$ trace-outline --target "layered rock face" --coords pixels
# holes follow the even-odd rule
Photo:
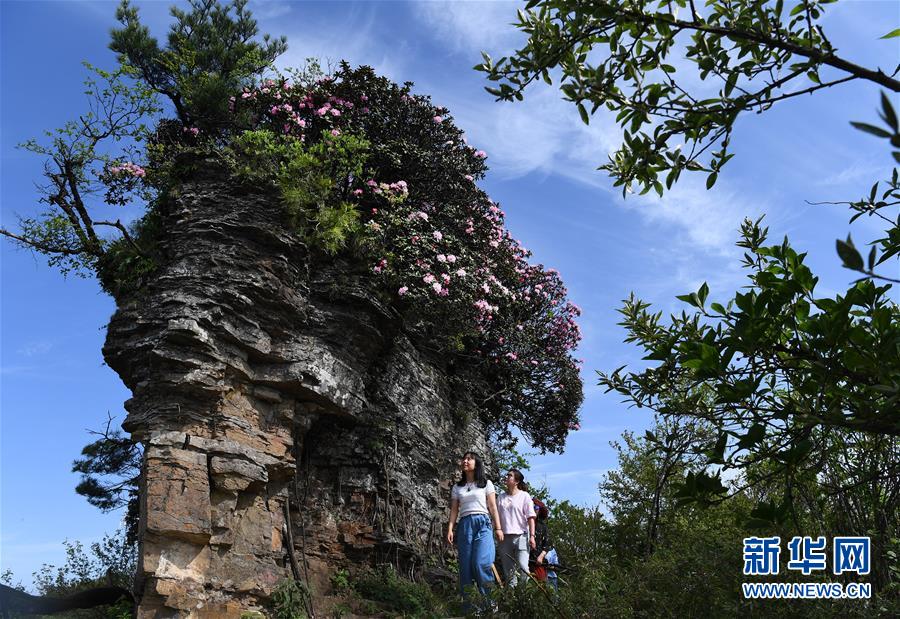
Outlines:
[[[321,594],[334,570],[390,562],[403,571],[415,569],[446,552],[442,540],[450,485],[460,454],[469,449],[487,453],[483,430],[470,410],[462,410],[442,359],[408,337],[398,316],[345,264],[312,262],[303,244],[286,228],[275,190],[243,190],[212,164],[181,187],[166,216],[165,263],[144,288],[121,302],[109,325],[104,356],[132,391],[124,427],[145,445],[137,590],[143,617],[239,617],[243,610],[264,610],[276,583],[292,576],[288,536],[293,539],[294,568]]]

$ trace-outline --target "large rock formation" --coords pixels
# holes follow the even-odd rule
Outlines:
[[[324,592],[333,570],[390,561],[403,570],[419,568],[428,557],[440,557],[450,481],[460,453],[471,448],[486,452],[484,432],[453,382],[445,360],[410,337],[398,315],[384,303],[353,265],[314,260],[286,226],[274,188],[244,189],[212,162],[200,162],[192,179],[182,185],[165,213],[164,263],[146,286],[121,302],[109,326],[104,356],[132,391],[125,428],[145,445],[137,592],[142,616],[239,617],[242,610],[263,609],[276,583],[292,575],[286,535],[293,535],[296,565],[317,592]]]

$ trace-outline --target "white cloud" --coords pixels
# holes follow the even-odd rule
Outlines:
[[[249,7],[256,19],[261,21],[283,17],[292,12],[292,3],[280,0],[250,0]]]
[[[620,131],[614,124],[598,115],[589,126],[583,124],[571,104],[561,99],[558,91],[553,87],[531,89],[523,102],[499,104],[486,95],[464,98],[455,93],[435,93],[435,98],[446,102],[459,125],[467,130],[470,143],[482,147],[488,152],[492,173],[504,178],[516,178],[537,172],[552,173],[597,187],[608,187],[605,176],[596,170],[598,162],[606,160],[606,156],[619,142]]]
[[[661,197],[648,195],[629,199],[623,204],[628,208],[634,208],[651,223],[666,227],[675,226],[686,233],[686,240],[698,249],[718,254],[732,254],[741,223],[745,217],[756,218],[768,211],[768,206],[760,195],[750,195],[723,181],[711,191],[705,189],[705,176],[696,174],[683,175],[675,186]]]
[[[868,161],[854,161],[832,173],[826,173],[815,179],[815,185],[828,187],[849,185],[858,186],[861,197],[863,189],[867,189],[866,184],[890,176],[890,169],[870,158]],[[852,199],[856,199],[860,196],[853,195]]]
[[[26,357],[31,357],[45,354],[53,348],[53,342],[48,340],[35,340],[25,343],[25,345],[16,352]]]
[[[352,65],[370,65],[379,73],[399,82],[409,79],[407,61],[413,55],[404,42],[399,42],[395,39],[387,40],[385,33],[376,28],[376,16],[371,7],[361,7],[353,5],[338,11],[325,29],[315,22],[295,19],[288,22],[281,21],[277,15],[260,17],[260,30],[288,37],[289,50],[278,59],[277,64],[282,69],[290,67],[294,68],[305,66],[307,58],[318,58],[324,69],[333,68],[340,60],[346,60]]]
[[[592,468],[588,469],[583,469],[544,474],[540,476],[549,484],[574,479],[582,479],[598,481],[602,479],[606,473],[611,469],[608,468]]]
[[[501,1],[457,1],[413,2],[415,14],[437,37],[455,52],[462,52],[476,57],[481,49],[492,53],[509,51],[524,37],[511,25],[516,19],[516,9],[521,7],[521,3]]]

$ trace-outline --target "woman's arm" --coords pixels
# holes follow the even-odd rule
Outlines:
[[[496,493],[486,494],[487,503],[489,512],[494,525],[494,531],[498,541],[503,541],[503,533],[496,502]]]
[[[536,515],[531,496],[526,493],[527,499],[523,508],[525,517],[526,517],[529,539],[529,546],[533,551],[536,547],[535,529]]]
[[[459,508],[459,500],[451,498],[450,505],[450,513],[446,537],[447,542],[452,545],[454,541],[454,530]]]

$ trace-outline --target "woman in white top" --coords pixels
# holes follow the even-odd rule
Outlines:
[[[529,549],[535,549],[535,521],[536,515],[531,496],[526,490],[523,474],[517,469],[510,469],[505,479],[506,489],[497,500],[500,519],[503,532],[503,539],[500,545],[500,556],[507,584],[515,586],[521,574],[526,581],[529,570]]]
[[[459,585],[466,613],[470,610],[466,588],[474,584],[483,596],[494,583],[492,567],[495,555],[494,541],[491,535],[491,522],[498,541],[504,540],[497,509],[494,485],[485,477],[483,463],[476,453],[467,452],[460,461],[461,478],[451,489],[450,514],[446,539],[451,544],[456,543],[459,557]]]

